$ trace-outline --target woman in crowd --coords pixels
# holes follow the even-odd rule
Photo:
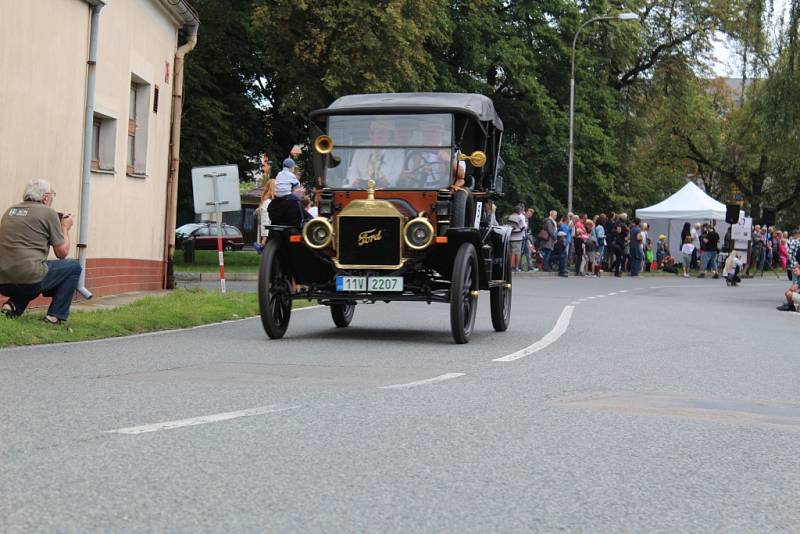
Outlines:
[[[605,213],[601,213],[597,218],[593,233],[596,245],[595,270],[595,274],[600,275],[606,260],[607,240],[607,221]]]
[[[775,231],[775,240],[778,244],[778,254],[780,266],[782,271],[785,271],[787,263],[788,257],[788,239],[784,236],[785,232]]]
[[[574,251],[575,276],[581,276],[585,275],[583,271],[585,263],[585,253],[586,233],[582,223],[580,226],[576,225],[575,228]]]
[[[648,262],[648,257],[652,258],[651,244],[649,238],[649,224],[644,221],[641,225],[641,245],[642,251],[641,258],[643,262],[642,268],[639,270],[643,270],[649,272],[650,268],[650,264],[649,262],[653,260],[651,258]],[[648,256],[648,251],[651,253]]]
[[[692,259],[695,251],[695,246],[691,234],[684,237],[684,242],[681,249],[682,254],[683,266],[683,277],[688,278]]]
[[[259,240],[258,244],[262,249],[266,244],[269,230],[268,227],[271,223],[268,211],[268,207],[275,195],[275,179],[269,179],[266,183],[263,190],[258,210],[259,224]]]
[[[586,267],[585,272],[592,276],[596,276],[595,269],[596,253],[597,247],[594,231],[594,222],[590,219],[585,220],[585,253]]]

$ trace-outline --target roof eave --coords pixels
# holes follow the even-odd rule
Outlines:
[[[187,0],[156,0],[165,10],[171,14],[181,27],[192,27],[196,28],[200,22],[199,17],[197,12]]]

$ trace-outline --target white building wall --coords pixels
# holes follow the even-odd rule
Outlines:
[[[108,0],[100,15],[95,113],[116,119],[116,134],[106,144],[113,157],[113,171],[92,172],[87,257],[161,260],[163,256],[166,181],[167,177],[174,56],[177,45],[177,24],[156,0]],[[25,183],[37,177],[50,179],[57,193],[54,208],[79,214],[85,104],[86,67],[91,9],[84,0],[0,0],[0,206],[4,207],[19,200]],[[140,82],[146,82],[147,157],[144,176],[130,176],[126,173],[129,94],[132,74]],[[153,112],[154,89],[157,84],[160,91],[158,113]],[[71,238],[77,243],[78,219]],[[164,81],[168,64],[169,79]]]
[[[37,178],[49,179],[57,193],[55,208],[60,211],[79,212],[81,162],[89,22],[89,8],[82,0],[0,0],[0,210],[21,200],[25,183]]]
[[[117,119],[114,174],[92,173],[92,203],[90,216],[89,257],[159,259],[163,258],[166,181],[167,177],[174,53],[177,46],[177,28],[153,0],[110,0],[101,13],[97,72],[96,111]],[[137,82],[146,82],[147,152],[144,176],[131,176],[126,173],[129,106],[129,91],[132,75]],[[153,112],[154,90],[156,85],[160,88],[158,112]],[[145,134],[140,123],[137,138]],[[164,80],[168,65],[169,71],[168,82]]]

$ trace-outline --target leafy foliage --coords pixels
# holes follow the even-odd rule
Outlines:
[[[755,210],[768,201],[787,209],[800,192],[798,165],[798,18],[800,0],[790,0],[789,16],[775,36],[772,3],[761,0],[652,0],[577,2],[570,0],[230,0],[194,0],[203,21],[200,45],[189,61],[183,147],[185,164],[235,162],[251,167],[264,150],[279,162],[294,144],[307,144],[307,113],[350,93],[410,91],[478,92],[491,97],[505,122],[504,147],[506,195],[500,209],[521,201],[543,213],[552,207],[562,212],[566,202],[569,87],[572,41],[582,24],[592,17],[632,10],[640,16],[639,22],[593,22],[580,29],[576,50],[574,201],[576,211],[630,210],[662,199],[691,176],[702,180],[715,196],[730,198],[736,187]],[[744,82],[746,98],[723,83],[709,79],[707,64],[716,32],[724,32],[740,42],[743,78],[761,78],[757,83]]]

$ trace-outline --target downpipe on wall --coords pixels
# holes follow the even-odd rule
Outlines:
[[[96,69],[100,11],[106,4],[101,0],[97,0],[92,6],[89,45],[89,53],[87,64],[86,104],[83,146],[83,155],[81,193],[79,238],[77,244],[81,269],[77,290],[86,300],[91,299],[93,295],[85,286],[88,234],[89,222],[91,162],[94,108],[95,102]]]

